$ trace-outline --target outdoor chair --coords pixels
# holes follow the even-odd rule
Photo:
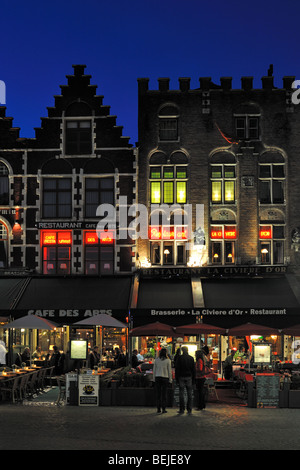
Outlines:
[[[37,382],[37,387],[39,392],[43,392],[45,388],[45,378],[47,370],[46,368],[43,368],[38,371]]]
[[[58,396],[56,401],[56,405],[60,405],[61,400],[64,400],[66,397],[66,380],[65,376],[59,376],[61,377],[56,377],[59,390]]]
[[[18,399],[19,397],[19,386],[21,378],[19,377],[15,377],[15,378],[5,381],[0,387],[0,391],[4,400],[5,400],[8,394],[14,404]]]
[[[53,375],[55,366],[51,366],[51,367],[46,368],[45,383],[51,387],[52,387],[52,380],[54,379]],[[56,379],[56,376],[55,378]]]
[[[28,395],[31,399],[36,392],[37,394],[37,379],[38,371],[37,371],[29,374],[29,379],[27,385],[27,397]]]
[[[28,393],[27,389],[27,385],[29,380],[29,374],[24,374],[21,378],[20,384],[19,387],[19,397],[20,401],[22,401],[27,398],[27,393]]]
[[[211,396],[215,396],[216,399],[219,400],[217,392],[213,378],[207,377],[205,383],[207,387],[208,391],[208,394]]]

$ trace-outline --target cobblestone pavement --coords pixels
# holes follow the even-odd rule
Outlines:
[[[158,415],[155,409],[143,407],[96,407],[58,406],[49,403],[39,406],[28,406],[20,404],[0,404],[0,450],[105,450],[115,456],[115,451],[130,451],[135,452],[140,450],[171,451],[210,450],[300,450],[300,409],[261,409],[210,403],[204,411],[193,411],[192,415],[177,415],[177,408],[169,408],[167,413]]]

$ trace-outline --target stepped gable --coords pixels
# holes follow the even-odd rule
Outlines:
[[[110,106],[103,105],[103,95],[96,95],[97,85],[90,84],[91,75],[84,75],[85,65],[73,65],[74,74],[65,76],[68,81],[67,85],[61,85],[61,95],[54,95],[54,107],[47,107],[48,113],[48,117],[41,117],[41,128],[35,128],[36,136],[35,148],[59,148],[61,145],[61,133],[63,122],[62,117],[75,117],[92,116],[95,130],[95,147],[132,147],[129,143],[130,137],[126,137],[122,136],[123,127],[116,125],[116,116],[110,115]]]
[[[6,117],[6,106],[0,106],[0,148],[13,148],[20,147],[21,142],[25,139],[20,139],[19,137],[20,127],[13,127],[13,117]]]

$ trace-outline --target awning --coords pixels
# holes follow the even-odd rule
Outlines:
[[[226,279],[206,279],[202,280],[202,285],[205,307],[212,308],[219,308],[221,307],[228,308],[299,308],[300,314],[300,306],[286,277],[282,276],[277,278]]]
[[[70,324],[96,314],[107,313],[112,314],[121,321],[125,323],[128,311],[131,292],[132,276],[121,276],[119,277],[95,278],[89,277],[55,278],[47,277],[39,278],[32,277],[10,314],[15,318],[22,316],[28,313],[39,315],[59,323]]]
[[[191,284],[191,280],[163,279],[158,280],[156,279],[149,280],[141,279],[139,287],[137,305],[137,309],[152,309],[159,308],[157,309],[176,308],[193,308],[193,301]]]
[[[15,277],[17,278],[9,277],[5,278],[0,278],[0,310],[10,310],[14,308],[24,289],[26,285],[29,280],[27,277],[23,278]],[[9,316],[9,311],[7,315]]]

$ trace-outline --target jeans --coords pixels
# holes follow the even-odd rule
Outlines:
[[[180,411],[184,411],[185,407],[184,398],[184,391],[186,387],[187,393],[187,402],[186,407],[188,412],[192,412],[192,397],[193,389],[192,378],[190,377],[180,377],[178,381],[179,383],[179,403]]]
[[[196,386],[198,393],[198,405],[199,409],[204,409],[206,405],[206,399],[205,380],[206,380],[205,377],[203,378],[196,379]]]
[[[160,409],[165,410],[167,403],[167,391],[169,380],[168,378],[162,377],[156,377],[155,381],[156,391],[156,395],[157,409],[160,410]]]

